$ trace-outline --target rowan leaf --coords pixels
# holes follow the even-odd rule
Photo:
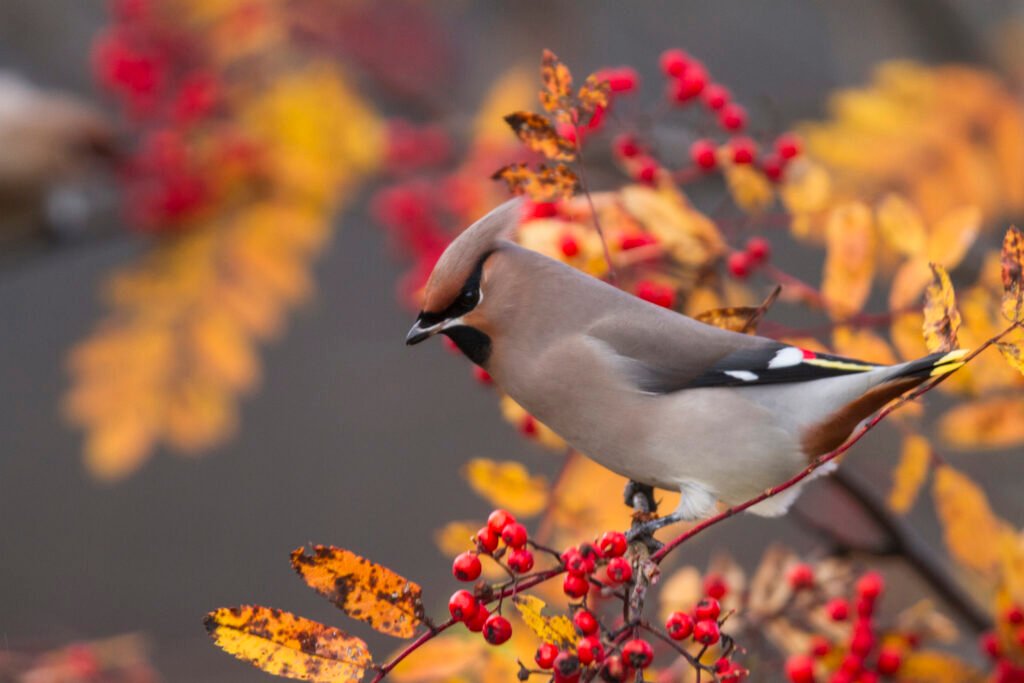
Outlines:
[[[572,76],[570,71],[552,51],[545,49],[542,54],[542,60],[540,73],[543,87],[539,94],[540,101],[544,109],[550,113],[555,113],[558,119],[566,121],[571,120],[571,111],[573,107],[572,96]]]
[[[1011,226],[1005,234],[1001,252],[1001,278],[1003,287],[1002,314],[1008,321],[1015,322],[1021,320],[1024,309],[1024,235],[1016,226]]]
[[[1024,444],[1024,398],[1016,396],[986,398],[959,405],[946,412],[939,421],[940,436],[951,446],[962,449],[976,449],[980,448],[1001,449],[1014,447]]]
[[[909,259],[899,266],[892,280],[889,298],[889,306],[891,310],[901,311],[917,303],[921,294],[932,279],[932,273],[929,262],[923,256]]]
[[[883,239],[889,246],[905,256],[912,257],[924,252],[927,242],[927,235],[924,221],[917,209],[903,195],[889,194],[884,197],[876,209],[876,220]]]
[[[507,509],[514,514],[528,517],[539,513],[549,501],[550,493],[547,479],[541,475],[532,476],[522,463],[514,461],[499,462],[482,458],[469,460],[462,472],[473,490],[495,507]]]
[[[904,683],[980,683],[986,679],[985,675],[966,662],[951,654],[944,652],[932,650],[912,650],[907,652],[899,671],[899,682]]]
[[[544,600],[532,595],[518,595],[512,599],[524,622],[542,641],[554,643],[561,648],[574,648],[578,638],[572,621],[564,615],[559,615],[552,617],[546,617],[541,614],[545,606]]]
[[[580,121],[581,124],[586,124],[591,116],[597,111],[608,107],[610,91],[610,85],[607,79],[602,79],[596,74],[591,74],[586,79],[578,93],[579,109],[582,114],[586,114],[589,119]]]
[[[555,128],[547,118],[541,115],[524,111],[518,111],[505,116],[504,119],[520,140],[532,150],[537,152],[549,159],[559,161],[574,161],[576,157],[576,151],[573,143],[559,135]]]
[[[204,625],[218,647],[268,673],[289,678],[324,683],[359,682],[373,661],[364,642],[337,629],[280,610],[258,606],[241,606],[230,608],[221,608],[209,613],[204,619]]]
[[[782,290],[781,286],[777,286],[761,305],[754,307],[740,306],[711,309],[698,314],[695,318],[700,322],[731,331],[747,334],[755,334],[757,327],[769,308],[773,305]]]
[[[943,465],[936,469],[932,492],[937,513],[942,526],[945,543],[950,553],[960,564],[983,574],[991,574],[997,570],[1001,558],[998,540],[1007,529],[1006,524],[993,513],[983,490],[968,477],[949,466]]]
[[[875,264],[875,238],[871,211],[861,202],[849,202],[832,210],[827,221],[826,234],[827,250],[823,274],[822,293],[829,306],[829,313],[834,318],[843,318],[862,310],[870,292]]]
[[[328,599],[352,618],[365,622],[380,632],[402,638],[411,638],[423,617],[422,591],[420,586],[402,577],[388,568],[374,563],[350,551],[332,546],[314,545],[308,555],[304,547],[298,548],[291,553],[291,566],[311,588]]]
[[[762,172],[750,164],[738,164],[728,163],[723,166],[723,170],[728,188],[733,201],[740,209],[749,214],[760,214],[770,207],[775,197],[774,186]]]
[[[906,514],[913,506],[926,479],[931,461],[931,445],[925,437],[917,434],[910,434],[904,438],[899,462],[893,472],[893,485],[888,498],[890,508],[899,514]]]
[[[957,207],[943,215],[931,228],[928,243],[927,256],[930,261],[940,264],[948,270],[954,269],[961,261],[975,241],[981,226],[981,213],[976,206]]]
[[[950,351],[958,348],[957,333],[962,321],[956,305],[955,294],[948,274],[943,266],[934,263],[930,264],[932,272],[932,281],[925,290],[924,320],[923,331],[926,344],[930,352]]]
[[[535,172],[525,164],[518,163],[505,166],[492,175],[492,179],[504,181],[511,193],[518,195],[527,195],[535,202],[548,202],[570,198],[578,192],[580,187],[578,178],[574,172],[562,163],[550,168],[542,163]]]

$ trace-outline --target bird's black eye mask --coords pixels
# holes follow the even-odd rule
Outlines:
[[[454,301],[443,311],[435,313],[424,311],[420,313],[418,318],[423,326],[428,326],[458,318],[474,309],[481,302],[481,292],[480,288],[484,263],[493,251],[483,254],[475,268],[463,285]]]

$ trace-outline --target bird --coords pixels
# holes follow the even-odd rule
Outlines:
[[[808,350],[771,339],[720,329],[642,299],[564,263],[516,244],[512,239],[523,212],[523,199],[513,199],[497,207],[457,236],[442,253],[424,287],[422,308],[406,338],[406,345],[416,345],[437,334],[446,335],[472,361],[487,371],[499,388],[578,451],[630,481],[635,490],[653,487],[682,493],[677,509],[646,527],[647,532],[676,521],[708,518],[721,502],[731,506],[748,501],[806,468],[814,459],[842,445],[863,421],[889,402],[930,378],[962,366],[963,350],[938,353],[897,365],[881,365]],[[750,507],[749,512],[769,518],[785,514],[810,477]],[[816,476],[831,471],[828,466],[817,469]]]

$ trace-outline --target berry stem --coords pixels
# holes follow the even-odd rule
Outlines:
[[[585,175],[585,165],[581,144],[582,134],[578,124],[574,124],[576,129],[575,144],[578,161],[580,187],[587,200],[592,216],[595,229],[600,239],[604,258],[608,269],[608,279],[610,283],[615,284],[617,278],[615,269],[607,242]]]

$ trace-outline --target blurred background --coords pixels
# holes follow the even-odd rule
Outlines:
[[[68,397],[70,349],[151,305],[173,310],[177,295],[139,277],[109,297],[111,273],[142,263],[180,221],[223,225],[240,219],[236,190],[205,190],[237,202],[229,211],[191,214],[190,185],[155,203],[122,204],[148,170],[124,161],[153,127],[150,113],[103,80],[112,27],[147,4],[72,0],[4,0],[0,5],[0,183],[0,404],[0,658],[129,633],[144,634],[153,668],[164,681],[260,681],[268,677],[218,652],[207,640],[200,620],[214,606],[258,602],[338,625],[342,616],[298,581],[288,565],[288,551],[306,542],[337,544],[368,556],[423,584],[429,605],[438,610],[450,588],[449,566],[435,545],[434,532],[452,519],[483,518],[490,506],[472,495],[458,473],[469,457],[522,460],[531,471],[554,476],[560,461],[523,438],[503,419],[490,390],[474,381],[464,361],[438,344],[408,349],[402,343],[413,314],[399,285],[408,270],[374,217],[371,197],[387,180],[365,160],[340,168],[333,154],[358,159],[360,138],[383,136],[387,118],[439,125],[459,155],[488,91],[513,66],[534,77],[541,49],[550,48],[582,75],[600,67],[627,64],[638,70],[648,104],[659,99],[658,57],[665,48],[682,47],[699,58],[774,131],[824,114],[829,92],[868,80],[875,65],[893,58],[974,63],[1013,81],[1007,49],[1022,8],[1017,2],[929,2],[910,0],[828,3],[808,0],[620,3],[526,2],[511,4],[312,1],[294,4],[302,40],[270,57],[220,53],[211,59],[238,81],[223,84],[226,101],[244,101],[253,83],[279,78],[310,52],[342,70],[346,91],[311,96],[323,106],[324,130],[333,130],[358,97],[367,119],[310,166],[286,159],[273,169],[290,174],[282,192],[305,193],[298,223],[331,225],[307,230],[310,244],[290,267],[308,270],[308,288],[282,275],[281,305],[251,368],[236,368],[224,382],[234,394],[210,400],[233,415],[206,427],[208,438],[96,433],[96,423]],[[742,562],[755,562],[768,542],[782,539],[805,551],[820,543],[794,520],[772,521],[745,516],[687,546],[684,561],[702,566],[713,550],[725,546]],[[1015,485],[1020,469],[1004,452],[957,463],[985,485],[994,506],[1007,519],[1021,520],[1024,506]],[[857,450],[853,466],[867,479],[887,478],[897,437],[874,433]],[[821,265],[796,247],[777,249],[777,263],[813,281]],[[817,483],[801,506],[842,505],[827,483]],[[345,626],[384,653],[397,643],[358,625]],[[205,39],[231,50],[237,39],[227,34]],[[919,510],[912,518],[934,533],[934,521]],[[274,127],[296,117],[285,111],[269,115]],[[193,105],[202,117],[203,89],[197,85]],[[614,175],[597,173],[595,185],[611,185]],[[157,363],[154,355],[123,362]],[[196,8],[195,22],[214,21]]]

